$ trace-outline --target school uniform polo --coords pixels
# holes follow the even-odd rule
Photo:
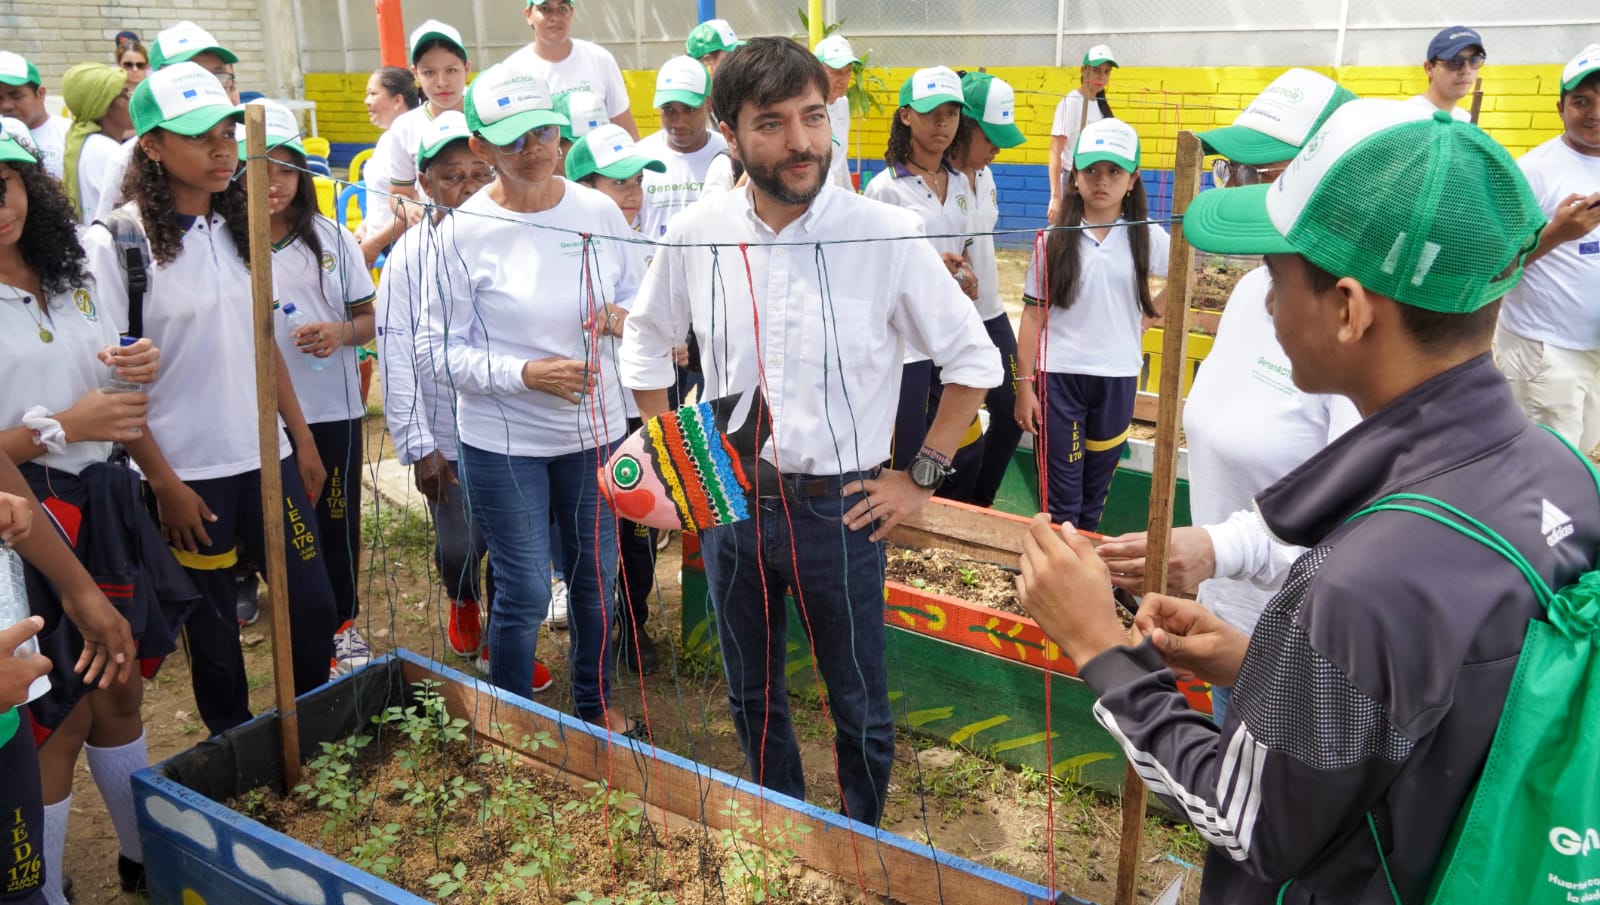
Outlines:
[[[1142,368],[1141,338],[1143,313],[1139,305],[1129,229],[1145,228],[1149,236],[1149,275],[1166,278],[1170,244],[1169,234],[1157,224],[1127,227],[1120,217],[1100,241],[1089,228],[1079,231],[1080,270],[1074,303],[1068,308],[1047,307],[1047,352],[1037,366],[1046,372],[1105,377],[1139,376]],[[1024,299],[1027,303],[1048,306],[1048,290],[1040,284],[1040,268],[1037,251],[1030,261],[1024,283]]]
[[[419,198],[425,199],[425,195],[417,184],[417,156],[423,136],[429,129],[436,116],[430,103],[424,103],[418,107],[405,112],[395,119],[385,137],[393,136],[385,155],[389,183],[391,187],[415,187]]]
[[[904,163],[892,163],[867,183],[864,193],[867,197],[911,211],[921,219],[927,240],[939,254],[963,254],[965,250],[965,234],[969,231],[970,187],[964,174],[945,164],[944,168],[947,178],[945,198],[941,201],[922,176],[916,174]],[[926,360],[930,357],[914,346],[908,347],[905,363],[910,364]]]
[[[117,333],[105,311],[104,292],[95,280],[84,286],[61,292],[44,300],[47,311],[41,309],[37,298],[16,287],[0,283],[0,427],[10,428],[22,425],[24,413],[38,405],[57,416],[110,379],[110,368],[100,363],[96,355],[103,349],[117,344]],[[109,442],[81,441],[70,443],[62,453],[46,453],[32,461],[75,475],[93,463],[107,461],[112,450]],[[48,331],[52,340],[47,343],[41,339],[41,329]]]
[[[312,370],[313,356],[299,350],[290,334],[289,322],[281,307],[290,302],[312,323],[348,321],[350,309],[373,302],[376,291],[369,271],[352,233],[320,214],[313,220],[322,248],[320,259],[314,259],[309,245],[293,236],[273,252],[274,293],[276,298],[273,317],[274,331],[307,424],[352,420],[364,416],[365,407],[360,397],[356,347],[341,345],[321,370]]]
[[[616,338],[595,338],[585,323],[607,304],[630,307],[643,272],[643,246],[611,239],[632,234],[615,202],[598,191],[563,179],[563,198],[550,210],[530,213],[511,211],[494,202],[486,189],[475,194],[439,224],[439,252],[423,264],[426,313],[415,340],[418,359],[432,367],[434,380],[456,392],[459,442],[481,450],[509,455],[548,458],[593,448],[622,439],[627,433],[621,386],[616,374]],[[579,405],[523,385],[523,363],[554,357],[592,361],[597,371],[594,392]],[[594,236],[586,244],[579,232]]]
[[[186,219],[181,253],[171,262],[149,266],[149,287],[143,301],[144,332],[162,352],[161,373],[149,390],[148,426],[177,476],[185,482],[233,476],[260,469],[258,433],[252,286],[249,272],[220,214]],[[126,273],[120,251],[107,229],[96,228],[86,231],[84,245],[97,279],[100,303],[119,334],[127,325]],[[280,459],[290,456],[291,448],[280,421],[278,433]]]
[[[997,191],[992,170],[987,166],[976,171],[969,202],[970,217],[967,232],[973,234],[967,253],[974,273],[978,280],[979,295],[975,302],[979,317],[986,322],[1006,314],[1000,292],[998,268],[993,232],[997,225],[999,213]]]

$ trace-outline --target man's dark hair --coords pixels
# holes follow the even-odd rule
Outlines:
[[[813,54],[791,39],[780,37],[756,37],[730,52],[721,63],[712,84],[712,107],[718,121],[737,129],[737,117],[746,103],[764,107],[802,95],[809,88],[815,88],[825,101],[828,90],[828,73]]]
[[[1401,324],[1407,333],[1418,345],[1431,350],[1447,350],[1474,343],[1480,343],[1491,337],[1498,321],[1500,301],[1497,300],[1469,313],[1448,313],[1438,312],[1397,301]],[[1305,270],[1308,284],[1313,293],[1321,295],[1334,291],[1340,278],[1299,255]]]
[[[1590,73],[1582,79],[1571,89],[1563,89],[1560,94],[1560,99],[1563,103],[1570,91],[1584,89],[1600,90],[1600,69]]]

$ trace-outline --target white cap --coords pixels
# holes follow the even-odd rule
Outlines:
[[[289,146],[304,156],[305,152],[301,141],[301,129],[298,121],[294,114],[280,103],[264,98],[258,98],[247,102],[246,106],[260,106],[264,111],[266,145],[269,150],[281,146]],[[238,138],[242,147],[245,143],[245,136],[241,133]]]
[[[0,51],[0,82],[12,85],[21,85],[36,81],[39,77],[37,69],[31,65],[28,60],[20,55],[10,51]]]
[[[1600,70],[1600,44],[1590,44],[1565,66],[1562,73],[1561,84],[1563,92],[1573,90],[1588,74]]]
[[[1086,125],[1079,136],[1073,157],[1074,169],[1082,169],[1100,161],[1110,161],[1130,173],[1138,169],[1140,158],[1139,138],[1132,126],[1118,119],[1106,118]]]
[[[1098,44],[1090,48],[1085,54],[1083,60],[1083,66],[1096,66],[1108,62],[1114,67],[1119,66],[1112,50],[1107,44]]]
[[[942,66],[916,70],[902,87],[899,98],[899,105],[908,106],[920,113],[927,113],[945,103],[954,102],[958,104],[965,103],[960,79],[952,69]]]
[[[860,61],[848,39],[844,36],[836,33],[822,39],[815,47],[814,54],[818,60],[831,69],[840,69]]]
[[[1419,105],[1377,99],[1351,101],[1337,109],[1295,157],[1266,193],[1266,211],[1272,223],[1281,235],[1288,237],[1326,174],[1341,157],[1372,135],[1403,123],[1434,118],[1434,112]]]
[[[418,48],[429,40],[438,39],[451,43],[466,57],[465,45],[459,31],[448,24],[432,19],[428,19],[411,32],[408,42],[409,57],[412,63],[416,63]]]
[[[676,102],[697,108],[704,105],[710,86],[708,70],[702,62],[688,56],[679,55],[667,60],[658,71],[655,86],[655,93],[652,106],[659,108],[670,102]]]

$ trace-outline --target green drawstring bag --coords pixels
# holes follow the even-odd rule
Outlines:
[[[1600,901],[1600,655],[1600,571],[1590,571],[1559,592],[1552,592],[1526,559],[1503,538],[1467,514],[1435,498],[1411,494],[1386,496],[1351,518],[1377,511],[1407,511],[1443,524],[1501,554],[1524,574],[1546,611],[1548,621],[1531,621],[1483,773],[1462,809],[1438,863],[1427,898],[1427,903],[1512,903],[1538,905]],[[1586,465],[1600,490],[1600,477],[1576,448],[1572,449]],[[1391,879],[1389,884],[1397,905],[1403,905]]]

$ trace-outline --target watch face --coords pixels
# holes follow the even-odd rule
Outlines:
[[[930,459],[924,458],[917,458],[910,463],[909,474],[914,483],[923,488],[932,488],[937,486],[943,478],[942,470],[937,463]]]

